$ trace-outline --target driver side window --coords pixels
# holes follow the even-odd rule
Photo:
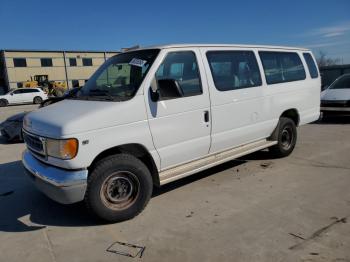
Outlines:
[[[156,77],[157,81],[164,79],[172,79],[177,81],[181,88],[185,97],[190,96],[198,95],[202,94],[202,89],[196,56],[192,51],[183,51],[181,52],[174,52],[167,54],[163,62],[158,69],[156,73]]]

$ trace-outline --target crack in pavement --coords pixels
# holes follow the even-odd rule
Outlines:
[[[298,238],[302,239],[304,241],[289,247],[290,250],[294,250],[300,248],[307,243],[312,240],[321,236],[324,232],[328,230],[335,225],[339,223],[346,223],[347,221],[347,217],[344,217],[339,219],[335,217],[333,218],[336,220],[326,226],[323,227],[315,231],[310,237],[304,238],[298,235],[292,233],[288,233],[291,235]]]
[[[46,230],[47,230],[46,227],[43,231],[43,233],[47,243],[49,252],[53,262],[56,262],[56,258],[54,253],[52,244],[48,234]]]
[[[350,167],[344,166],[339,166],[325,163],[317,161],[316,161],[309,159],[304,159],[296,157],[291,157],[291,159],[300,160],[300,162],[289,162],[290,164],[297,165],[309,166],[316,167],[328,168],[341,169],[350,170]]]

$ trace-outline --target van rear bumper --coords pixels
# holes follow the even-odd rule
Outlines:
[[[67,170],[48,165],[38,160],[27,150],[24,150],[22,157],[22,162],[24,166],[26,172],[31,179],[39,190],[49,197],[57,202],[64,204],[70,204],[82,201],[84,198],[87,184],[88,170]]]

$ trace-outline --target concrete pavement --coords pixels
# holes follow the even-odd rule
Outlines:
[[[155,192],[149,204],[141,215],[129,221],[108,225],[102,225],[91,219],[82,204],[66,206],[55,203],[36,190],[24,174],[20,159],[24,144],[8,144],[0,138],[0,261],[130,261],[134,259],[107,252],[106,248],[116,240],[146,247],[143,256],[133,260],[146,261],[350,261],[350,118],[335,118],[322,123],[316,123],[298,128],[298,143],[292,155],[283,159],[271,159],[267,152],[262,151],[219,166],[165,186]],[[0,121],[14,113],[35,106],[18,106],[16,107],[0,108]]]

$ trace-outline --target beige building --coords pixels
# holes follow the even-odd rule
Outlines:
[[[0,50],[0,88],[1,86],[6,90],[22,87],[23,83],[38,75],[47,75],[49,81],[55,81],[66,82],[67,86],[70,88],[84,85],[85,81],[92,75],[102,63],[112,56],[118,54],[118,52],[90,51],[42,51],[20,50]]]

